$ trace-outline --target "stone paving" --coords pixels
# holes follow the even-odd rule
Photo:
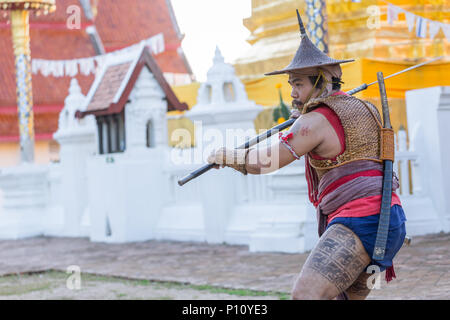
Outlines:
[[[161,281],[169,281],[202,285],[206,284],[228,288],[242,288],[267,291],[290,292],[294,280],[309,254],[250,253],[247,246],[216,245],[203,243],[156,241],[120,244],[94,243],[85,238],[59,238],[37,237],[23,240],[0,240],[0,276],[12,274],[54,270],[65,271],[69,265],[78,265],[82,272],[110,276]],[[450,234],[441,234],[413,237],[412,244],[401,249],[394,261],[397,278],[388,284],[382,280],[380,289],[373,290],[367,299],[450,299]]]

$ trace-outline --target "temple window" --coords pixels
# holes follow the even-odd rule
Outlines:
[[[124,116],[122,111],[120,114],[113,114],[104,116],[100,116],[96,117],[98,130],[99,152],[101,154],[107,154],[120,152],[124,152],[126,147],[125,142],[125,135]]]
[[[233,83],[229,82],[225,82],[223,85],[223,88],[224,98],[226,102],[232,102],[236,100]]]
[[[147,123],[146,127],[147,137],[147,144],[146,144],[148,148],[152,148],[155,147],[155,134],[153,125],[151,120],[150,119]]]
[[[207,98],[207,103],[209,103],[209,105],[212,101],[212,87],[211,85],[207,85],[206,88],[207,96],[208,100]]]

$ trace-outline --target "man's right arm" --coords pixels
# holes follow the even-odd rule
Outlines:
[[[299,117],[294,123],[288,132],[284,133],[284,136],[289,136],[289,139],[279,141],[266,148],[256,148],[249,151],[246,160],[246,169],[249,174],[264,174],[272,172],[287,165],[318,146],[322,142],[324,137],[322,131],[324,118],[320,114],[314,113],[308,113]]]

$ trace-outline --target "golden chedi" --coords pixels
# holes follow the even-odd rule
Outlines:
[[[15,61],[16,83],[17,100],[19,124],[21,163],[34,163],[34,123],[33,106],[31,72],[31,57],[30,46],[29,23],[29,12],[32,11],[47,13],[55,11],[55,0],[0,0],[0,10],[6,11],[10,12],[11,27]]]
[[[380,0],[362,0],[358,3],[347,0],[327,0],[325,7],[329,54],[337,59],[355,59],[356,61],[342,66],[343,71],[344,91],[352,89],[362,84],[376,81],[376,71],[382,71],[386,76],[437,56],[448,56],[436,62],[388,80],[386,84],[388,96],[390,100],[393,127],[396,131],[402,126],[407,128],[406,117],[405,91],[434,86],[450,85],[450,79],[446,75],[450,73],[450,43],[441,29],[432,39],[428,36],[423,38],[417,37],[415,30],[409,31],[405,15],[401,12],[391,25],[387,20],[388,2]],[[298,30],[295,9],[305,13],[308,9],[308,2],[317,0],[300,1],[288,0],[252,0],[252,16],[244,20],[244,25],[250,30],[251,34],[247,41],[253,46],[237,60],[234,65],[237,74],[244,82],[249,99],[265,106],[276,106],[278,94],[273,89],[276,83],[285,83],[285,74],[269,78],[262,76],[266,72],[286,66],[291,60],[298,44]],[[392,4],[417,16],[441,23],[450,23],[450,2],[446,0],[423,1],[419,0],[389,0]],[[381,108],[377,86],[373,86],[356,96],[368,100]],[[290,96],[290,86],[283,86],[282,91],[285,98]],[[306,26],[310,24],[307,14],[303,14]],[[266,128],[273,123],[259,124]]]

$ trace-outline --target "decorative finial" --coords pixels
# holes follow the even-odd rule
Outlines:
[[[305,29],[299,13],[298,9],[296,9],[298,20],[299,26],[300,28],[300,32],[301,36],[306,35]]]
[[[69,93],[65,99],[65,108],[68,109],[78,109],[83,106],[85,100],[85,96],[84,96],[76,78],[72,78],[70,83],[69,92]]]
[[[81,89],[76,78],[72,78],[70,83],[69,92],[70,95],[77,94],[81,94]]]
[[[218,46],[216,46],[215,52],[215,56],[213,60],[215,64],[216,63],[224,63],[224,58]]]

